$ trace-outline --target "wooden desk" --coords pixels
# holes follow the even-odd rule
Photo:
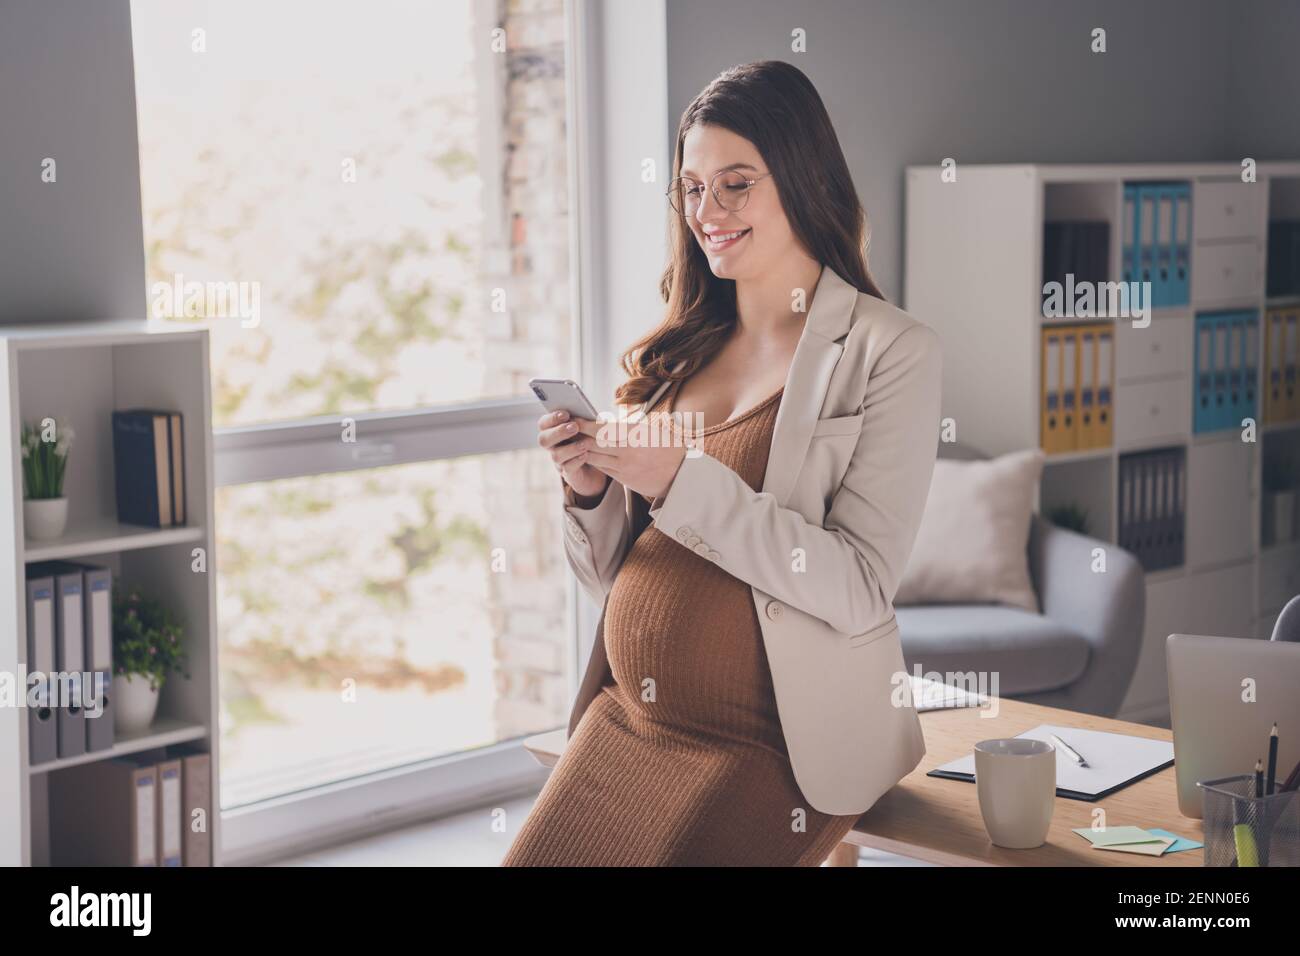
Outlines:
[[[1121,733],[1161,740],[1172,740],[1169,730],[1004,699],[999,702],[997,717],[981,717],[982,709],[968,708],[928,711],[920,715],[928,751],[919,765],[861,817],[828,862],[834,866],[856,866],[857,847],[868,847],[942,865],[1043,866],[1203,866],[1202,848],[1154,857],[1095,849],[1071,829],[1093,825],[1092,811],[1104,808],[1107,826],[1158,827],[1197,841],[1203,841],[1201,820],[1183,817],[1178,810],[1174,770],[1171,766],[1093,803],[1058,797],[1046,844],[1032,850],[1011,850],[993,846],[983,825],[974,783],[925,776],[929,770],[969,753],[980,740],[1013,736],[1044,723]],[[526,739],[524,745],[543,765],[554,766],[565,744],[563,729]]]

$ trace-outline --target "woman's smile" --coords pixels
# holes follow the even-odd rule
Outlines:
[[[729,248],[751,232],[751,228],[720,233],[706,234],[706,243],[709,251],[721,251]]]

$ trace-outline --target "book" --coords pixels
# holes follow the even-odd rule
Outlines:
[[[181,413],[146,409],[115,410],[112,415],[115,487],[118,521],[159,528],[186,524],[185,499],[186,495],[183,444],[183,423]]]

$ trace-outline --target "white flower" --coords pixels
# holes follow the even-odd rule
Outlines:
[[[61,458],[65,458],[71,445],[75,439],[75,432],[71,425],[64,419],[57,419],[55,429],[56,439],[54,451],[55,455]]]

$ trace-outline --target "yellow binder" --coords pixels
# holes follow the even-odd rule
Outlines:
[[[1097,354],[1094,366],[1097,376],[1095,389],[1097,397],[1097,409],[1094,447],[1110,447],[1113,443],[1114,339],[1114,329],[1107,327],[1097,330],[1096,344]]]
[[[1062,449],[1061,399],[1060,392],[1062,378],[1061,357],[1061,333],[1058,328],[1045,326],[1042,331],[1041,408],[1040,412],[1041,446],[1045,454],[1052,454]]]
[[[1079,360],[1078,448],[1081,450],[1093,448],[1098,444],[1097,435],[1096,397],[1098,380],[1096,372],[1097,349],[1096,345],[1097,327],[1081,327],[1076,331]]]
[[[1079,383],[1080,367],[1078,326],[1053,323],[1042,328],[1041,427],[1041,446],[1045,453],[1052,454],[1076,450],[1079,446],[1079,405],[1081,397]]]
[[[1063,409],[1062,422],[1062,450],[1071,451],[1079,449],[1079,369],[1078,326],[1072,326],[1062,329],[1061,343],[1062,353],[1062,382],[1061,393]]]

